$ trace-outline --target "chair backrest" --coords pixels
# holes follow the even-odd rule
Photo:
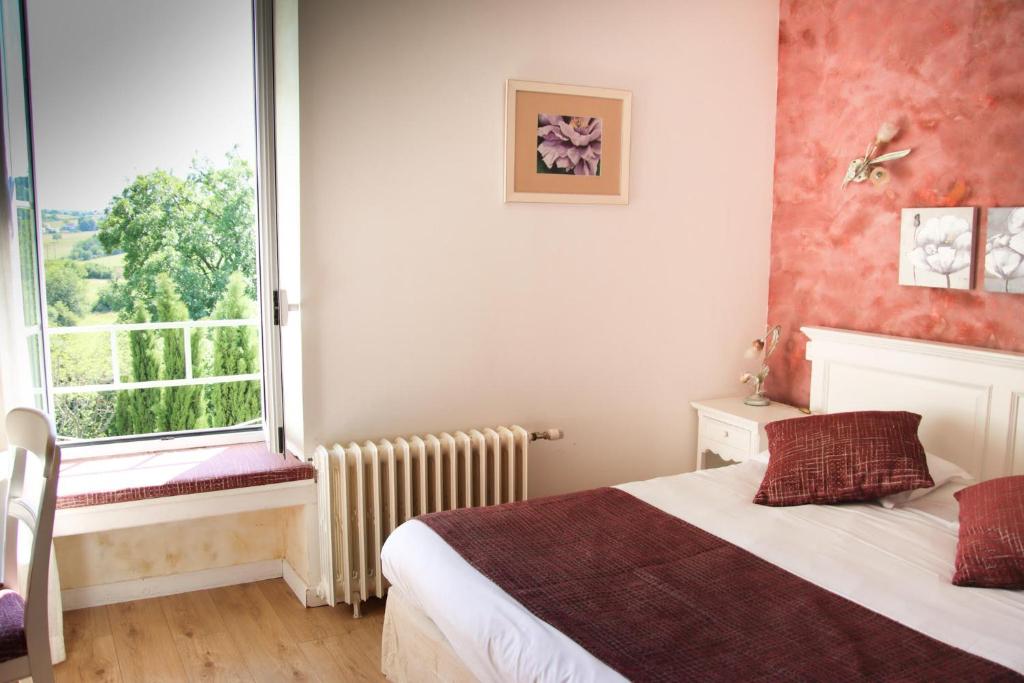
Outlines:
[[[23,589],[26,603],[25,616],[25,630],[29,632],[41,627],[45,632],[47,620],[47,594],[50,557],[60,462],[60,453],[53,424],[47,414],[32,408],[16,408],[7,413],[6,430],[11,452],[11,468],[6,499],[4,553],[4,581],[8,588],[18,588],[9,584],[18,577],[18,536],[19,522],[27,526],[32,532],[31,554],[27,580],[19,582]],[[38,476],[25,479],[30,457],[37,466]]]

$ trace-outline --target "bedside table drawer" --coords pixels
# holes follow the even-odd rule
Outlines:
[[[700,434],[703,439],[712,441],[742,452],[744,456],[750,454],[751,435],[749,431],[707,416],[701,416],[700,427]]]

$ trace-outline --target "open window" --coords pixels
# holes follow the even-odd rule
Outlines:
[[[276,234],[274,199],[272,27],[269,2],[242,0],[164,2],[160,0],[104,0],[98,3],[58,0],[28,5],[4,0],[5,147],[17,221],[27,344],[37,386],[37,403],[52,411],[67,456],[94,450],[146,449],[266,439],[273,450],[281,452],[281,397],[278,354]]]

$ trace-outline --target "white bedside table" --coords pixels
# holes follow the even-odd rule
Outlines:
[[[806,416],[807,414],[789,405],[774,402],[770,405],[761,407],[745,405],[741,396],[691,402],[691,406],[698,411],[697,470],[706,469],[710,455],[725,461],[741,462],[767,449],[767,439],[764,427],[774,421]]]

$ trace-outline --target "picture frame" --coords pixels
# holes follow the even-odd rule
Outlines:
[[[987,210],[987,222],[985,248],[985,268],[984,289],[989,292],[1013,294],[1024,294],[1024,206],[992,207]]]
[[[631,101],[632,93],[624,90],[513,80],[506,81],[505,147],[505,202],[573,203],[580,204],[628,204]]]
[[[901,213],[899,252],[899,284],[905,286],[927,287],[944,289],[969,290],[974,287],[974,258],[977,209],[973,207],[923,207],[919,208],[904,208]]]

